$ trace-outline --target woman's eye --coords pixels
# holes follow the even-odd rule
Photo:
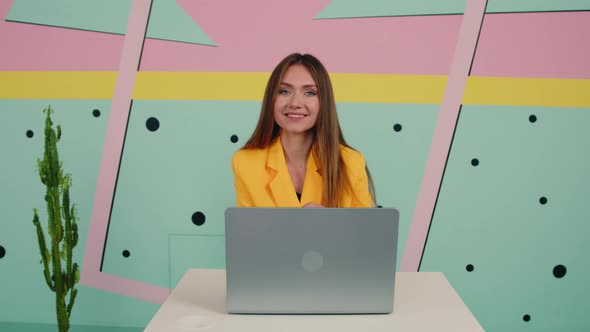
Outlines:
[[[289,93],[289,91],[285,89],[281,90],[280,89],[278,93],[281,95],[285,95]]]
[[[314,91],[310,91],[312,90],[308,91],[304,94],[307,96],[315,96],[316,94],[316,92]]]

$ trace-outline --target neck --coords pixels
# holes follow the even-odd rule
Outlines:
[[[281,131],[280,135],[282,147],[284,152],[286,161],[290,163],[299,164],[305,164],[310,150],[313,142],[313,136],[311,132],[307,132],[299,134],[292,134]]]

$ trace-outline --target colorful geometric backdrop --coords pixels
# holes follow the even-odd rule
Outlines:
[[[10,0],[0,2],[0,129],[2,164],[0,196],[4,217],[0,229],[0,330],[54,331],[55,317],[52,295],[44,283],[32,217],[32,208],[43,210],[43,190],[35,167],[43,147],[43,109],[50,104],[64,133],[59,145],[64,169],[73,175],[72,199],[79,205],[80,243],[74,258],[82,265],[81,287],[72,318],[75,330],[141,331],[188,268],[225,268],[223,217],[225,208],[235,203],[230,158],[254,130],[265,84],[275,63],[293,51],[316,54],[331,72],[340,119],[347,142],[363,152],[375,180],[378,204],[401,210],[398,271],[442,271],[487,331],[560,330],[590,330],[588,307],[590,266],[587,256],[590,213],[586,206],[590,191],[590,130],[590,0],[451,0],[430,2],[403,0],[304,0],[299,2],[219,0]]]

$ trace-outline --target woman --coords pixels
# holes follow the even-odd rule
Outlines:
[[[331,82],[327,71],[320,61],[311,55],[294,53],[282,60],[273,71],[267,84],[258,123],[254,132],[243,148],[236,152],[231,160],[234,174],[237,206],[265,207],[374,207],[374,197],[370,175],[366,167],[363,155],[346,144],[339,125]]]

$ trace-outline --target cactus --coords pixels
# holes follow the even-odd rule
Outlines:
[[[65,332],[69,330],[70,317],[77,293],[75,286],[79,281],[79,271],[78,264],[72,262],[72,253],[78,242],[77,213],[75,204],[70,207],[70,199],[71,175],[62,173],[62,165],[58,157],[57,143],[61,137],[61,129],[59,125],[54,130],[51,118],[52,109],[50,105],[42,112],[46,113],[44,149],[43,160],[37,160],[40,179],[46,188],[45,200],[47,209],[47,227],[49,244],[46,240],[44,231],[39,219],[38,212],[35,207],[33,221],[36,229],[43,267],[43,275],[48,286],[55,294],[57,323],[59,332]],[[66,305],[66,298],[69,294],[69,300]]]

